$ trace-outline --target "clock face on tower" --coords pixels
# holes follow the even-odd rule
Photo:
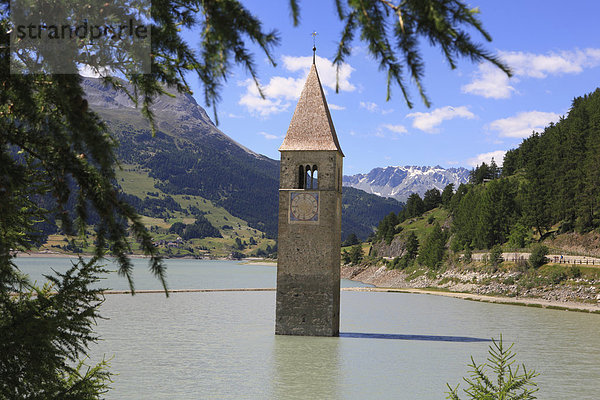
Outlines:
[[[290,192],[290,222],[318,222],[319,212],[319,193],[313,192]]]

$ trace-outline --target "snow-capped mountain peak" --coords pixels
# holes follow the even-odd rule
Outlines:
[[[468,182],[469,176],[469,170],[465,168],[453,168],[445,169],[438,165],[433,167],[427,166],[391,166],[383,168],[376,168],[365,174],[359,174],[343,177],[343,185],[360,189],[370,193],[385,197],[392,197],[401,201],[405,201],[411,193],[417,193],[422,197],[427,190],[436,188],[442,191],[446,185],[453,183],[457,187],[462,183]]]

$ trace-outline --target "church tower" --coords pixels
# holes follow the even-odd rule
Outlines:
[[[313,63],[284,140],[279,149],[281,153],[278,228],[278,254],[276,308],[276,335],[335,336],[339,333],[340,280],[341,211],[342,189],[342,153],[319,78],[313,56]]]

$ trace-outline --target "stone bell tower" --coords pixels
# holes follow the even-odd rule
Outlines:
[[[276,308],[276,335],[335,336],[339,334],[340,282],[341,211],[342,189],[342,163],[343,157],[313,58],[313,63],[281,148],[278,230],[278,254]]]

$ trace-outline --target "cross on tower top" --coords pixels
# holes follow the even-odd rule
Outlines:
[[[313,36],[313,64],[315,64],[316,46],[316,36],[319,34],[315,31],[313,31],[311,35]]]

